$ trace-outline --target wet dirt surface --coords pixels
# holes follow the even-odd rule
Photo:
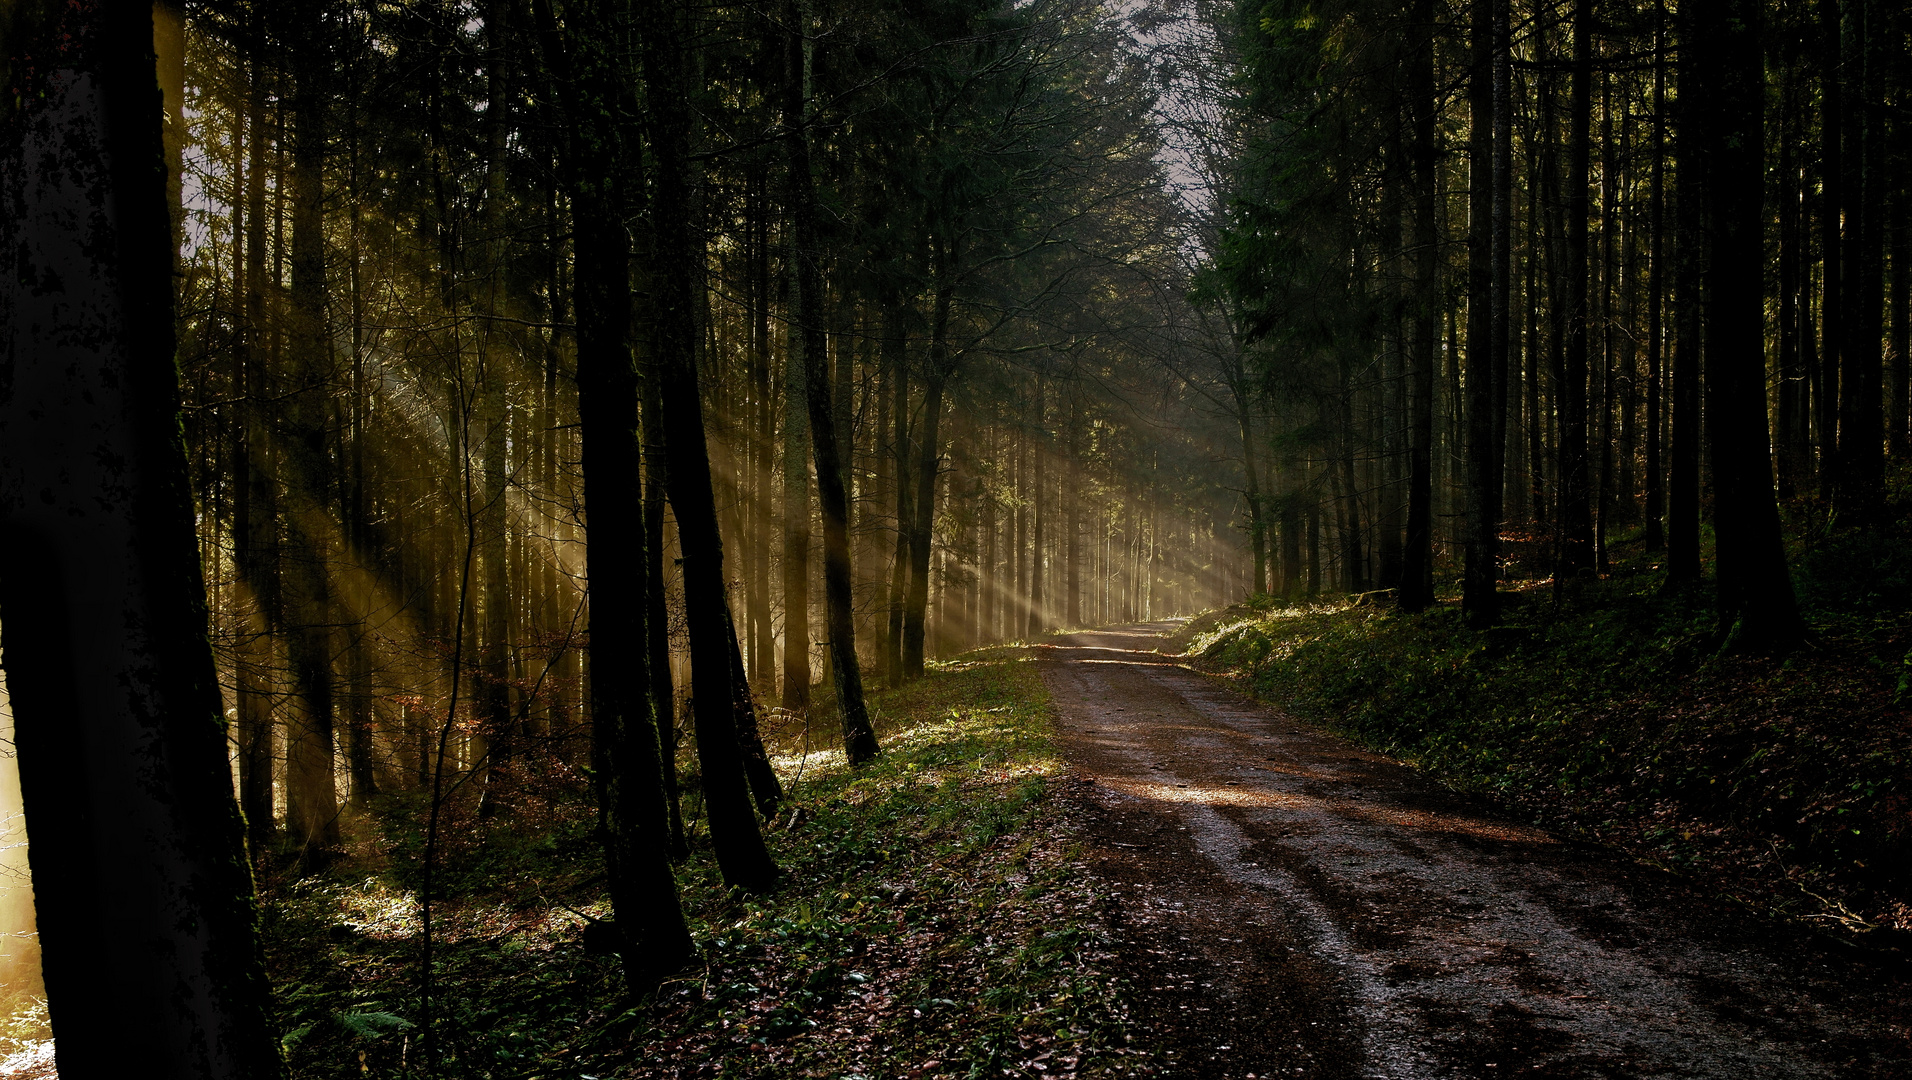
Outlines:
[[[1411,769],[1296,721],[1154,651],[1171,623],[1078,634],[1038,648],[1074,779],[1066,788],[1084,833],[1088,865],[1110,897],[1109,916],[1155,1068],[1167,1076],[1388,1078],[1912,1078],[1912,985],[1906,973],[1696,895],[1674,878],[1512,821],[1484,802],[1456,795]]]

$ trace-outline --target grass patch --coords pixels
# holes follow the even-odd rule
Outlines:
[[[1897,943],[1912,929],[1912,746],[1908,746],[1903,673],[1912,623],[1904,609],[1852,601],[1849,568],[1880,566],[1879,552],[1835,550],[1801,562],[1801,594],[1816,631],[1816,645],[1780,661],[1722,653],[1714,648],[1711,598],[1702,591],[1667,596],[1653,573],[1585,583],[1578,596],[1558,607],[1544,589],[1512,595],[1501,627],[1469,631],[1451,601],[1418,616],[1344,603],[1285,609],[1245,606],[1209,614],[1185,631],[1189,653],[1211,669],[1235,675],[1254,693],[1376,749],[1409,760],[1453,786],[1498,797],[1533,818],[1613,846],[1774,912]],[[1874,595],[1897,587],[1897,575],[1880,575]]]
[[[1072,860],[1050,785],[1061,769],[1052,741],[1052,710],[1034,665],[1020,650],[1001,648],[936,666],[923,681],[871,698],[884,753],[871,768],[847,770],[826,717],[777,738],[777,768],[792,792],[766,838],[789,880],[771,897],[746,897],[724,888],[702,837],[678,878],[702,960],[640,1004],[627,1000],[617,959],[588,953],[579,939],[587,916],[609,917],[586,814],[565,811],[540,824],[491,824],[460,840],[451,879],[460,891],[440,901],[438,1072],[453,1076],[976,1077],[1021,1073],[1087,1077],[1120,1074],[1127,1023],[1114,984],[1096,970],[1105,947],[1085,880]],[[268,947],[296,1076],[408,1075],[421,1067],[416,987],[417,913],[409,875],[381,868],[372,857],[283,889],[268,902]]]

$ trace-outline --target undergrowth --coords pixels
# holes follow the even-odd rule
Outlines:
[[[1127,1025],[1116,986],[1096,970],[1103,953],[1091,896],[1062,836],[1049,786],[1058,773],[1047,693],[1020,650],[995,650],[936,667],[924,680],[871,699],[884,752],[873,766],[851,772],[828,746],[832,726],[824,716],[782,738],[775,764],[791,792],[766,838],[788,878],[774,895],[752,897],[724,888],[702,837],[677,876],[701,960],[640,1002],[629,999],[617,958],[585,949],[582,928],[609,913],[583,796],[547,807],[542,823],[460,821],[439,913],[434,1071],[461,1077],[939,1077],[1116,1075],[1126,1067],[1117,1051]],[[269,955],[295,1076],[393,1076],[426,1074],[417,981],[417,907],[402,820],[391,822],[389,839],[324,875],[284,888],[266,904]]]
[[[1610,844],[1765,909],[1901,949],[1912,926],[1912,752],[1906,720],[1912,665],[1912,543],[1874,535],[1832,537],[1795,554],[1797,588],[1814,633],[1812,645],[1777,660],[1719,650],[1711,599],[1704,589],[1667,593],[1657,573],[1639,572],[1582,584],[1559,603],[1543,585],[1508,594],[1501,626],[1482,632],[1469,630],[1452,600],[1416,616],[1345,602],[1279,609],[1267,600],[1203,616],[1182,634],[1191,656],[1243,680],[1253,693],[1428,770],[1452,785],[1512,802],[1534,817]]]

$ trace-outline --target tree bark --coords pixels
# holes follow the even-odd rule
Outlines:
[[[1238,354],[1230,360],[1233,367],[1228,384],[1236,411],[1237,425],[1242,443],[1245,489],[1244,496],[1253,562],[1253,582],[1247,593],[1253,595],[1267,592],[1268,573],[1267,542],[1259,474],[1256,458],[1256,438],[1253,426],[1250,391],[1246,374],[1240,369],[1240,358]]]
[[[283,624],[278,543],[276,453],[268,411],[274,394],[265,348],[270,332],[266,315],[265,88],[258,54],[263,44],[263,20],[255,15],[252,21],[252,56],[248,58],[245,254],[245,316],[237,354],[243,370],[241,453],[233,468],[239,509],[234,518],[234,544],[239,570],[252,595],[253,606],[235,664],[241,809],[246,820],[249,852],[256,866],[270,853],[275,835],[273,772],[275,733],[270,701],[271,634]]]
[[[477,529],[483,576],[482,625],[476,703],[487,758],[482,762],[480,815],[490,816],[498,810],[500,795],[496,781],[508,770],[513,748],[509,661],[513,606],[507,559],[509,518],[506,493],[508,432],[509,338],[492,318],[480,318],[477,329],[482,495]],[[486,143],[485,202],[482,216],[487,241],[477,247],[493,269],[503,267],[503,246],[508,92],[504,72],[508,30],[504,0],[485,0],[487,107],[483,118]],[[504,299],[498,269],[483,277],[474,297],[480,316],[501,315]]]
[[[912,499],[910,535],[910,581],[903,621],[902,664],[905,679],[921,678],[924,668],[936,484],[939,464],[939,425],[948,375],[941,367],[946,344],[942,336],[947,327],[948,293],[938,292],[929,371],[926,376],[923,412],[919,430],[915,493]]]
[[[1912,256],[1912,214],[1908,214],[1908,204],[1912,202],[1912,189],[1902,182],[1890,198],[1889,242],[1891,331],[1887,439],[1891,453],[1900,459],[1912,453],[1912,433],[1907,429],[1912,423],[1912,268],[1908,268],[1908,258]],[[1904,149],[1905,128],[1903,120],[1897,120],[1890,129],[1897,135],[1899,149],[1896,160],[1888,163],[1897,175],[1903,176],[1912,163]]]
[[[643,468],[637,432],[637,383],[630,344],[630,234],[619,228],[575,229],[578,400],[591,614],[589,645],[593,777],[599,802],[600,834],[627,978],[633,987],[647,986],[694,954],[668,859],[669,835],[656,740],[659,722],[649,677],[650,635],[664,631],[648,622],[641,503],[630,489]],[[547,61],[568,114],[567,175],[575,222],[620,222],[620,185],[633,182],[617,115],[616,73],[621,59],[610,52],[617,5],[613,0],[599,0],[567,9],[566,33],[560,36],[548,0],[535,0]]]
[[[735,726],[731,628],[723,569],[723,555],[694,356],[693,288],[702,248],[690,235],[688,186],[690,107],[679,17],[674,11],[645,8],[640,16],[639,31],[656,175],[653,214],[658,245],[657,364],[664,411],[671,502],[676,513],[683,560],[683,584],[692,663],[692,708],[713,847],[725,882],[752,892],[766,892],[777,884],[781,873],[769,854],[749,802]]]
[[[780,704],[787,711],[802,713],[809,709],[811,685],[809,619],[810,512],[809,503],[809,462],[804,449],[809,436],[809,382],[803,357],[802,325],[809,316],[803,309],[804,296],[795,279],[797,259],[789,259],[789,293],[784,374],[784,426],[781,465],[782,490],[782,586],[784,633],[782,654],[783,676]]]
[[[1674,264],[1675,310],[1668,501],[1667,584],[1676,587],[1699,581],[1702,572],[1700,549],[1700,370],[1702,351],[1703,259],[1702,246],[1707,242],[1702,220],[1708,181],[1706,168],[1681,168],[1676,185]],[[1680,110],[1679,147],[1682,161],[1703,161],[1701,114],[1697,96],[1681,93],[1676,107]],[[1682,45],[1691,45],[1697,32],[1691,11],[1681,11]],[[1683,55],[1679,72],[1683,84],[1691,77],[1690,66]]]
[[[1852,93],[1846,103],[1844,151],[1847,238],[1842,251],[1842,297],[1838,464],[1835,485],[1835,507],[1841,517],[1856,524],[1877,521],[1884,507],[1883,325],[1884,198],[1882,110],[1876,100],[1880,84],[1878,38],[1884,38],[1883,28],[1871,26],[1880,16],[1876,0],[1848,0],[1845,23],[1844,66]]]
[[[333,469],[325,444],[329,413],[325,384],[331,376],[323,223],[323,176],[328,113],[327,63],[322,16],[316,0],[303,0],[289,10],[294,70],[291,188],[291,278],[287,332],[290,365],[283,483],[305,504],[325,505]],[[318,869],[339,839],[335,768],[334,602],[328,578],[328,537],[299,525],[300,515],[294,512],[286,532],[292,568],[286,584],[289,649],[296,703],[287,741],[287,829],[297,849],[300,871]]]
[[[807,4],[800,0],[786,0],[784,11],[787,28],[784,117],[788,155],[792,252],[799,303],[791,341],[801,362],[823,527],[826,616],[835,695],[847,759],[855,767],[875,759],[878,748],[865,703],[855,639],[848,501],[843,454],[847,441],[839,435],[840,418],[834,405],[827,364],[821,259],[806,112],[808,87]]]
[[[1759,36],[1763,13],[1760,0],[1697,0],[1689,52],[1704,155],[1709,212],[1707,221],[1706,392],[1715,486],[1719,608],[1722,636],[1737,648],[1776,653],[1794,647],[1805,635],[1784,557],[1768,448],[1763,337],[1763,259],[1762,180],[1764,80]]]
[[[1656,13],[1653,98],[1654,125],[1651,182],[1650,241],[1646,357],[1645,517],[1644,546],[1647,551],[1657,551],[1666,547],[1664,469],[1662,459],[1662,368],[1664,335],[1664,301],[1667,272],[1664,249],[1666,188],[1664,179],[1665,139],[1665,13],[1663,5]]]
[[[172,242],[159,120],[164,102],[154,75],[152,6],[78,3],[13,10],[0,95],[0,243],[9,269],[0,278],[0,354],[8,358],[0,416],[0,607],[46,989],[58,1070],[70,1078],[121,1074],[127,1046],[141,1047],[145,1075],[186,1078],[277,1077],[285,1073],[269,1018],[241,820],[228,771],[224,715],[211,646],[179,414]]]
[[[894,433],[891,446],[895,478],[895,537],[891,568],[885,642],[885,666],[888,684],[893,687],[900,686],[905,676],[903,640],[909,577],[912,554],[914,484],[910,473],[909,371],[907,363],[903,304],[894,302],[885,312],[883,338],[884,361],[892,367]]]
[[[1033,641],[1042,635],[1046,623],[1044,584],[1045,480],[1045,451],[1047,436],[1043,376],[1039,373],[1035,376],[1034,421],[1035,446],[1033,451],[1031,488],[1032,516],[1030,555],[1031,559],[1026,638]]]
[[[678,744],[676,693],[671,667],[668,600],[665,576],[668,469],[659,381],[654,371],[640,381],[639,399],[643,485],[642,514],[648,694],[656,730],[670,855],[678,861],[690,854],[682,817],[680,784],[677,766]]]
[[[1590,501],[1588,449],[1588,352],[1589,254],[1588,250],[1592,58],[1591,49],[1592,0],[1576,0],[1573,35],[1573,84],[1569,109],[1569,159],[1564,273],[1565,281],[1564,312],[1566,336],[1563,379],[1560,391],[1561,437],[1558,453],[1561,491],[1560,544],[1555,574],[1557,588],[1576,573],[1592,567],[1594,538]]]
[[[1842,293],[1842,213],[1845,207],[1845,172],[1842,159],[1843,96],[1841,71],[1840,0],[1819,0],[1821,85],[1821,153],[1820,248],[1821,264],[1820,346],[1815,408],[1819,450],[1818,487],[1821,502],[1831,502],[1837,477],[1839,404],[1844,308]]]
[[[754,473],[754,542],[748,557],[749,582],[750,672],[766,688],[775,680],[769,580],[774,521],[772,489],[772,467],[776,411],[770,376],[770,298],[768,163],[753,170],[755,210],[750,228],[751,342],[748,373],[755,402]]]
[[[1432,461],[1439,260],[1437,224],[1437,100],[1435,90],[1434,8],[1432,0],[1416,0],[1412,21],[1415,39],[1409,64],[1410,158],[1412,204],[1410,213],[1413,303],[1409,323],[1408,484],[1406,534],[1399,604],[1404,611],[1422,611],[1433,604]],[[1285,600],[1290,593],[1296,557],[1285,553],[1281,594]],[[1296,544],[1292,526],[1285,520],[1282,530],[1285,552]]]
[[[1495,32],[1493,20],[1494,0],[1471,0],[1471,65],[1468,91],[1470,139],[1469,143],[1468,302],[1466,388],[1466,537],[1462,601],[1469,625],[1477,629],[1490,627],[1496,619],[1498,522],[1493,516],[1496,499],[1495,462],[1499,448],[1495,441],[1494,244],[1493,93]]]

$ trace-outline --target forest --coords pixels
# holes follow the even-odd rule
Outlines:
[[[1108,749],[1174,727],[1147,695],[1198,673],[1432,780],[1366,777],[1377,798],[1548,829],[1729,900],[1734,915],[1841,937],[1878,1002],[1912,1002],[1898,967],[1912,942],[1912,591],[1908,101],[1912,13],[1883,0],[668,0],[12,0],[0,16],[0,613],[11,755],[0,775],[0,1074],[103,1075],[134,1044],[159,1076],[894,1076],[1351,1075],[1429,1046],[1469,1077],[1535,1049],[1380,1035],[1395,1022],[1245,989],[1297,1049],[1193,1019],[1237,1000],[1151,963],[1241,964],[1248,950],[1151,935],[1134,880],[1205,898],[1178,865],[1215,866],[1313,920],[1315,876],[1260,883],[1183,804],[1256,779],[1134,780],[1135,762],[1284,760],[1325,750]],[[1827,1037],[1823,1075],[1889,1076],[1912,1052],[1903,1021],[1853,1021]],[[1760,1064],[1673,1051],[1657,1067],[1699,1077]],[[1382,955],[1325,929],[1273,952]],[[1634,1057],[1549,1075],[1654,1075]],[[1111,791],[1161,802],[1141,834]],[[1207,938],[1240,946],[1246,917],[1216,915]]]

